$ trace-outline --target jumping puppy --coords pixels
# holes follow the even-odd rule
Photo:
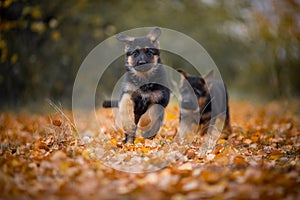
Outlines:
[[[117,103],[114,101],[103,101],[103,107],[109,107],[118,106],[121,125],[125,133],[125,143],[133,143],[135,138],[137,128],[142,130],[144,138],[153,139],[159,130],[164,117],[164,109],[169,103],[170,94],[167,76],[162,64],[160,57],[159,44],[158,39],[161,33],[160,28],[154,28],[147,36],[141,37],[134,37],[123,35],[117,35],[116,38],[120,41],[125,43],[125,64],[126,72],[124,80],[122,84],[122,91],[120,99]]]
[[[209,125],[213,125],[215,123],[215,119],[221,114],[225,115],[225,120],[224,129],[229,133],[231,132],[230,117],[229,113],[228,98],[226,87],[223,82],[213,79],[213,71],[211,71],[203,77],[199,76],[193,76],[180,69],[178,71],[183,75],[180,86],[181,101],[180,104],[180,119],[181,123],[197,123],[202,126],[201,133],[202,134],[206,133]],[[185,126],[189,126],[189,124],[184,124]],[[196,97],[196,101],[192,100]]]

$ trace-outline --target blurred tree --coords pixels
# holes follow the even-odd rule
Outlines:
[[[187,34],[202,44],[217,64],[225,81],[231,90],[237,88],[240,94],[252,94],[272,97],[282,95],[299,94],[300,81],[297,75],[299,71],[299,2],[295,0],[280,1],[234,0],[227,1],[207,0],[187,0],[147,1],[123,0],[119,1],[55,0],[49,1],[27,0],[5,0],[0,2],[1,19],[0,30],[0,65],[0,103],[2,107],[6,105],[16,106],[33,101],[39,102],[45,98],[66,101],[66,105],[70,105],[73,82],[77,71],[85,56],[98,44],[106,38],[122,31],[138,27],[159,26],[176,30]],[[104,82],[112,83],[100,89],[109,93],[113,85],[123,73],[123,61],[121,57],[107,70]],[[189,66],[188,62],[164,52],[164,63],[175,68]],[[98,98],[103,98],[103,94],[98,93]],[[279,90],[270,90],[270,86]]]
[[[7,0],[1,2],[0,6],[1,10],[1,35],[0,46],[1,50],[0,87],[0,103],[6,102],[12,106],[20,104],[27,101],[39,101],[47,98],[60,99],[71,96],[72,86],[78,67],[86,55],[96,44],[107,36],[104,31],[109,24],[104,24],[101,15],[91,15],[85,11],[89,5],[86,1],[80,0],[75,3],[72,1],[61,1],[55,0],[50,2],[46,1],[11,1]],[[83,15],[78,15],[83,12],[86,13]]]
[[[300,16],[300,5],[299,1],[292,0],[282,1],[273,1],[268,0],[264,1],[252,1],[251,12],[246,22],[251,33],[252,41],[251,52],[256,55],[255,59],[250,60],[249,65],[258,65],[261,73],[252,72],[250,75],[264,77],[264,85],[269,85],[273,89],[268,92],[277,97],[298,96],[300,93],[300,82],[298,76],[300,69],[299,67],[300,63],[300,26],[299,22]],[[264,71],[260,69],[269,69]],[[265,90],[269,88],[266,86]]]

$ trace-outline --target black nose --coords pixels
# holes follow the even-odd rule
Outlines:
[[[139,62],[138,60],[138,65],[141,65],[146,64],[146,61],[142,60],[140,60]]]

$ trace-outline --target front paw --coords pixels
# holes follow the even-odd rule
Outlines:
[[[155,104],[149,108],[147,112],[143,114],[139,121],[138,126],[140,129],[144,131],[143,136],[145,138],[149,139],[153,139],[156,135],[159,130],[163,120],[164,114],[164,109],[161,105]]]
[[[134,144],[135,136],[135,134],[129,134],[125,133],[125,140],[123,141],[125,145],[126,144]]]
[[[133,122],[131,120],[127,120],[123,119],[122,122],[122,126],[123,130],[127,133],[133,133],[135,132],[137,127],[135,123],[131,123]]]

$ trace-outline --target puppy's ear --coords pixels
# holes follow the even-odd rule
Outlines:
[[[129,36],[121,34],[117,34],[115,37],[120,41],[125,43],[128,44],[132,43],[135,39],[134,37]]]
[[[213,78],[214,74],[214,70],[210,70],[210,71],[200,79],[202,79],[201,83],[202,81],[203,85],[206,85],[207,92],[209,92],[210,88],[211,90],[212,84],[209,80],[208,82],[208,80]]]
[[[201,85],[205,85],[206,83],[204,78],[200,77],[199,84]]]
[[[147,37],[153,42],[157,41],[157,40],[161,34],[161,29],[157,27],[155,28],[151,31],[148,33]]]
[[[209,71],[206,75],[203,76],[204,81],[205,80],[212,79],[214,75],[214,70]]]
[[[178,69],[176,70],[184,76],[184,78],[190,77],[189,76],[189,74],[183,70],[182,69]]]

